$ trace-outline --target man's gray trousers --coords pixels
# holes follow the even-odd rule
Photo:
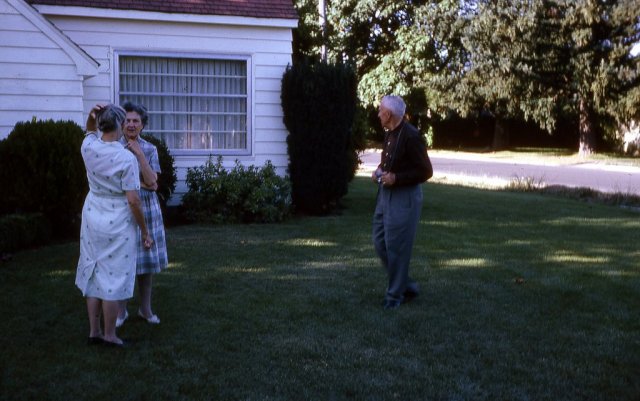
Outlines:
[[[376,252],[388,274],[388,286],[385,299],[391,301],[402,301],[406,292],[413,292],[417,295],[419,287],[408,275],[411,256],[422,207],[423,197],[421,185],[402,187],[387,187],[380,185],[377,197],[376,206],[373,218],[373,241]]]

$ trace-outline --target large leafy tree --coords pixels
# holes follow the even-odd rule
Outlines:
[[[391,93],[404,96],[408,99],[409,112],[416,114],[426,113],[427,108],[422,89],[416,82],[417,76],[424,76],[423,69],[431,68],[433,56],[437,51],[433,42],[424,30],[424,24],[417,24],[418,19],[425,20],[422,16],[428,6],[439,2],[421,0],[326,0],[326,23],[324,40],[330,63],[346,63],[353,68],[358,79],[358,96],[362,106],[370,110],[383,95]],[[307,45],[301,53],[305,53],[305,58],[312,58],[320,53],[320,47],[323,43],[317,8],[317,0],[297,0],[296,4],[300,13],[308,10],[311,16],[301,14],[301,25],[305,25],[297,31],[308,40],[299,40],[298,43]],[[442,3],[455,3],[455,0]]]
[[[596,140],[598,131],[605,131],[607,121],[629,118],[628,110],[623,107],[625,99],[640,83],[640,58],[631,56],[631,49],[634,43],[640,40],[640,8],[635,0],[558,0],[546,2],[547,14],[552,19],[561,19],[562,37],[566,42],[564,53],[567,63],[559,67],[563,79],[557,92],[557,101],[572,114],[577,114],[579,121],[580,143],[579,148],[580,154],[588,154],[596,151]]]
[[[475,1],[471,6],[459,13],[462,28],[455,33],[461,37],[452,45],[463,44],[458,63],[451,63],[437,76],[424,81],[432,83],[440,94],[432,99],[434,104],[453,107],[464,114],[476,112],[480,108],[489,109],[497,118],[495,144],[499,144],[500,120],[506,117],[521,117],[535,121],[551,133],[560,119],[573,119],[579,124],[579,152],[584,155],[595,152],[598,137],[606,133],[612,122],[628,120],[638,103],[639,58],[630,56],[631,46],[640,39],[638,31],[638,7],[629,0],[616,1],[596,0],[524,0],[516,1],[497,0],[493,1]]]
[[[603,134],[608,124],[617,120],[622,121],[637,112],[640,73],[639,58],[630,56],[631,46],[640,40],[640,18],[636,0],[412,0],[328,0],[326,35],[324,39],[329,50],[329,60],[350,63],[357,72],[359,97],[364,105],[373,105],[383,94],[392,93],[407,96],[410,110],[425,112],[427,108],[445,113],[452,108],[466,115],[488,109],[497,119],[497,128],[503,118],[522,118],[534,121],[552,133],[559,120],[569,118],[579,122],[581,154],[593,153],[599,136]],[[322,41],[319,25],[315,25],[316,32],[307,43],[316,41],[305,49],[310,53],[316,51]],[[309,21],[317,21],[317,0],[298,0],[299,8],[303,5],[316,13]]]
[[[529,60],[532,53],[530,47],[535,21],[535,13],[530,2],[505,0],[466,2],[467,7],[459,9],[456,15],[457,23],[439,26],[439,37],[443,37],[443,45],[447,53],[454,54],[436,74],[427,75],[422,81],[422,85],[436,93],[430,97],[432,106],[443,114],[452,108],[464,116],[472,115],[482,111],[492,114],[496,119],[496,128],[494,136],[494,147],[498,148],[506,145],[506,132],[501,121],[507,118],[517,118],[523,115],[518,103],[524,100],[521,92],[528,79],[531,78]]]
[[[347,0],[345,1],[332,1],[327,14],[329,46],[330,54],[333,58],[345,61],[353,64],[358,76],[358,94],[362,105],[372,109],[383,95],[394,94],[405,97],[412,120],[420,127],[428,118],[429,98],[437,94],[428,91],[429,85],[424,83],[426,77],[431,77],[434,72],[448,64],[455,53],[444,48],[445,40],[436,36],[442,33],[447,35],[444,28],[456,23],[456,15],[459,5],[457,0],[426,1],[422,0]]]

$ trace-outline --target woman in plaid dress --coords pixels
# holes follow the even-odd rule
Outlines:
[[[164,226],[159,202],[156,193],[157,187],[157,178],[161,171],[156,147],[139,136],[146,125],[148,120],[146,108],[140,105],[127,102],[123,106],[126,112],[126,117],[124,125],[124,135],[121,141],[136,157],[140,171],[140,197],[146,225],[154,240],[153,246],[149,249],[144,248],[140,241],[140,233],[138,233],[138,249],[136,271],[140,301],[138,316],[152,324],[160,323],[158,316],[153,313],[151,305],[152,283],[153,274],[158,273],[167,267],[168,262]],[[116,323],[119,328],[128,317],[125,300],[120,305],[120,312]]]

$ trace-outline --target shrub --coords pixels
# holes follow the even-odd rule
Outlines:
[[[49,222],[41,213],[36,214],[13,214],[0,217],[0,253],[12,252],[32,246],[44,245],[50,241],[51,235],[51,228]]]
[[[330,65],[323,63],[311,65],[305,63],[288,67],[283,77],[281,97],[284,114],[284,123],[290,133],[287,139],[293,202],[297,210],[313,214],[327,214],[337,207],[341,198],[347,194],[349,181],[354,177],[358,164],[356,147],[358,141],[354,140],[352,133],[357,101],[356,89],[357,83],[354,72],[348,67],[341,65]]]
[[[194,222],[225,223],[234,223],[238,222],[247,223],[270,223],[283,221],[289,216],[291,209],[291,191],[290,184],[287,178],[278,176],[273,165],[268,160],[262,168],[253,166],[244,167],[236,160],[234,168],[230,171],[225,170],[222,164],[222,157],[218,156],[216,164],[210,159],[202,166],[188,169],[186,181],[188,189],[182,200],[183,208],[187,219]]]
[[[164,141],[151,135],[142,134],[141,136],[146,140],[155,145],[158,151],[159,163],[160,163],[161,173],[158,178],[158,188],[156,192],[163,210],[166,210],[166,205],[175,190],[177,178],[176,171],[174,163],[174,159]]]
[[[73,121],[38,121],[34,118],[31,122],[18,122],[8,137],[0,142],[0,186],[3,190],[3,195],[0,199],[0,214],[25,213],[41,213],[51,224],[56,236],[78,236],[81,210],[88,188],[85,169],[80,150],[84,135],[83,130]]]
[[[510,181],[506,187],[506,189],[515,192],[535,192],[545,187],[545,185],[542,179],[538,179],[529,176],[523,177],[516,176]]]

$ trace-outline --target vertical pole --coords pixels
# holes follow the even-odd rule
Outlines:
[[[319,21],[321,32],[320,31],[321,37],[321,61],[326,62],[327,60],[326,37],[326,7],[325,0],[318,0],[318,5]]]

